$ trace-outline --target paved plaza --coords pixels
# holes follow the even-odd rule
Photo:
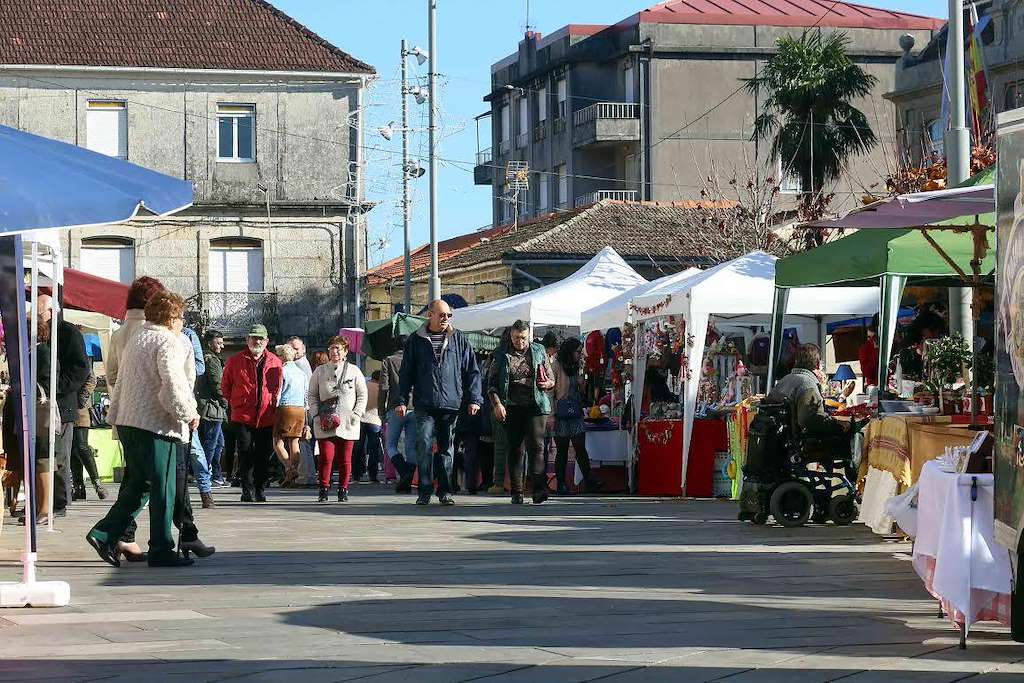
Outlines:
[[[83,540],[84,532],[109,506],[94,500],[76,504],[56,534],[41,533],[41,579],[58,578],[71,582],[72,607],[0,611],[0,680],[193,682],[474,681],[500,682],[781,681],[1024,681],[1024,647],[1010,641],[1005,630],[985,623],[974,630],[968,651],[960,651],[949,623],[936,619],[936,607],[911,569],[909,544],[878,538],[862,527],[758,528],[736,521],[733,503],[584,496],[513,508],[504,498],[460,496],[455,508],[421,508],[381,486],[355,485],[350,504],[316,505],[312,490],[271,491],[268,505],[239,505],[236,494],[220,493],[216,510],[195,510],[205,540],[218,546],[217,555],[186,569],[113,568],[101,563]],[[8,519],[0,539],[0,579],[17,579],[23,530]]]

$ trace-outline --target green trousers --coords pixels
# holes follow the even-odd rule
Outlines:
[[[118,433],[124,452],[128,476],[122,483],[116,500],[106,516],[93,527],[89,535],[104,543],[120,539],[129,524],[149,501],[150,531],[149,552],[151,557],[173,553],[175,545],[173,533],[173,517],[175,494],[177,441],[159,436],[151,432],[131,427],[119,426]]]

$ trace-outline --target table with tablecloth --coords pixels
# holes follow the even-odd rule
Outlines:
[[[885,512],[885,504],[889,499],[905,490],[916,481],[924,463],[942,454],[946,446],[970,446],[976,434],[969,429],[970,416],[889,415],[872,420],[866,428],[858,478],[858,487],[862,492],[859,522],[863,523],[879,534],[889,534],[892,530],[892,520]]]
[[[913,566],[928,590],[941,604],[944,612],[966,635],[973,623],[981,621],[997,621],[1009,626],[1009,602],[1011,587],[1011,571],[1008,552],[994,541],[993,474],[959,474],[942,471],[938,461],[930,461],[923,465],[918,486],[917,509],[917,534],[914,545]]]

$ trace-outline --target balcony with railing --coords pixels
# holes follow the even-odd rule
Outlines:
[[[591,205],[603,200],[624,201],[638,201],[638,192],[634,190],[599,190],[594,192],[589,193],[576,197],[574,207],[578,208]]]
[[[517,134],[516,139],[516,149],[523,149],[527,147],[530,141],[530,131],[524,131]]]
[[[264,324],[272,337],[279,332],[277,293],[273,292],[200,292],[187,300],[186,322],[189,326],[200,330],[215,329],[219,331],[228,339],[243,339],[254,324]]]
[[[493,152],[491,147],[476,152],[476,161],[473,173],[475,185],[491,185],[493,181]]]
[[[638,142],[640,137],[639,105],[633,103],[599,102],[573,113],[574,144],[578,147]]]
[[[510,152],[512,143],[511,139],[504,139],[499,141],[498,150],[498,155],[504,155]]]

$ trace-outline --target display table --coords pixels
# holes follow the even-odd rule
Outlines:
[[[917,512],[917,533],[913,555],[913,566],[928,590],[941,604],[944,611],[961,631],[961,648],[972,624],[981,621],[996,621],[1009,626],[1010,609],[1011,573],[1008,552],[994,541],[994,521],[993,474],[958,474],[943,472],[936,461],[930,461],[923,466],[919,484]]]
[[[637,491],[639,495],[682,496],[682,420],[642,420],[638,427],[637,443],[638,459],[638,478]],[[694,420],[689,459],[686,476],[686,496],[691,497],[713,497],[713,469],[716,452],[728,450],[728,439],[725,420],[716,418]]]
[[[865,431],[864,449],[859,468],[858,485],[862,492],[862,504],[858,521],[867,525],[876,533],[884,535],[892,532],[892,521],[884,511],[885,502],[891,497],[905,490],[916,481],[924,463],[944,452],[945,446],[970,446],[976,433],[969,429],[970,416],[946,416],[890,415],[872,420]]]
[[[605,484],[605,490],[610,491],[625,489],[625,480],[624,469],[620,471],[621,476],[608,476],[612,474],[601,469],[611,467],[626,468],[628,451],[631,446],[629,432],[617,429],[612,430],[588,430],[585,434],[585,446],[592,470],[597,478],[604,480]],[[582,473],[575,463],[575,453],[573,450],[573,484],[578,487],[583,481]]]

